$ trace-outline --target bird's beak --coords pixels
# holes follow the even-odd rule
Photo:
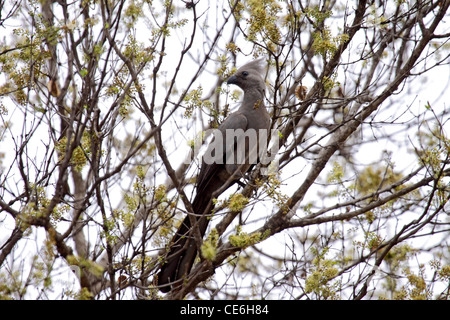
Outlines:
[[[237,84],[238,80],[238,78],[234,75],[233,75],[227,80],[227,84]]]

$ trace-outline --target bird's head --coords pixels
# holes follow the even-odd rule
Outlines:
[[[265,86],[264,75],[265,67],[263,58],[261,58],[250,62],[242,66],[237,70],[235,74],[230,77],[227,81],[227,84],[232,84],[236,85],[245,91],[252,88],[260,90],[264,92]]]

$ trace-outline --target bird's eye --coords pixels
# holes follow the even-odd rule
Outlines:
[[[247,71],[243,71],[242,74],[244,77],[248,76],[249,73]]]

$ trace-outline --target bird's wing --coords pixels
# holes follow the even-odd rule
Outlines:
[[[207,188],[212,177],[217,175],[219,170],[224,170],[225,157],[226,153],[233,148],[235,148],[235,145],[227,145],[225,135],[227,129],[234,129],[232,130],[241,129],[246,130],[248,121],[245,115],[238,111],[237,112],[231,113],[218,128],[218,129],[222,135],[223,148],[222,149],[223,155],[222,159],[222,163],[206,163],[203,159],[201,169],[199,175],[197,179],[197,192],[201,192],[206,188]],[[208,146],[206,153],[214,153],[213,148],[217,148],[214,138]]]

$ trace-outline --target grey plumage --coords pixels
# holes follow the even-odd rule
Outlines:
[[[217,197],[229,187],[240,179],[255,164],[250,161],[252,148],[256,145],[250,141],[246,133],[255,132],[258,139],[260,130],[270,130],[270,118],[264,103],[265,82],[263,77],[265,68],[262,59],[257,59],[239,68],[235,74],[228,79],[227,83],[236,85],[244,91],[244,96],[241,105],[237,111],[230,114],[217,129],[222,133],[223,153],[221,163],[208,163],[203,159],[196,186],[196,196],[192,204],[193,210],[196,216],[196,224],[193,228],[188,215],[184,220],[171,241],[169,251],[158,275],[158,284],[162,292],[167,292],[181,284],[179,280],[190,272],[197,253],[197,248],[193,233],[197,226],[202,238],[206,231],[212,207],[212,199]],[[217,141],[212,140],[204,154],[214,154]],[[230,136],[229,129],[237,130],[243,134],[233,137],[233,142],[228,144]],[[246,161],[239,163],[230,158],[231,153],[236,157],[245,157]],[[263,143],[267,144],[267,138]]]

